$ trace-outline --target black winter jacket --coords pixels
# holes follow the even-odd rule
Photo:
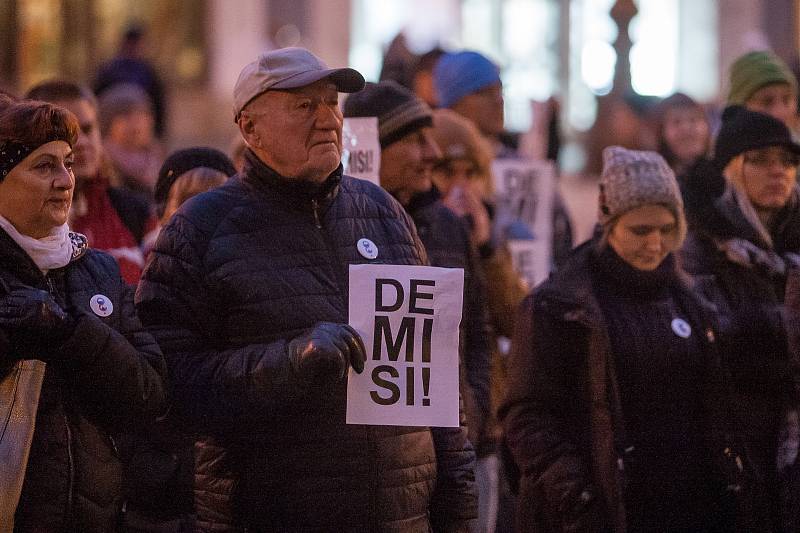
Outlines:
[[[507,398],[500,411],[508,443],[521,472],[519,504],[516,518],[518,531],[555,532],[627,532],[624,498],[625,479],[623,466],[630,448],[626,440],[619,386],[607,326],[593,287],[591,257],[596,242],[591,241],[575,250],[565,265],[524,300],[518,317],[509,364],[509,386]],[[709,355],[709,370],[705,377],[708,396],[704,404],[708,418],[706,442],[725,481],[719,481],[722,493],[726,483],[739,484],[744,480],[732,457],[725,457],[722,452],[735,442],[726,419],[725,384],[713,343],[714,337],[704,310],[687,286],[679,282],[672,293],[682,302],[681,308],[692,309],[689,319]]]
[[[441,202],[438,190],[434,186],[430,191],[414,196],[407,209],[415,224],[420,238],[424,245],[431,265],[448,268],[460,268],[464,270],[464,296],[461,326],[461,353],[466,387],[462,386],[462,394],[467,412],[468,427],[470,440],[476,447],[479,456],[492,451],[491,439],[486,435],[487,423],[491,415],[490,386],[490,333],[485,282],[476,251],[471,242],[468,228],[464,220],[449,209]]]
[[[314,187],[278,176],[248,151],[245,170],[223,186],[188,201],[162,231],[137,293],[138,311],[163,348],[173,378],[175,411],[194,432],[210,434],[225,451],[225,467],[235,478],[234,506],[240,522],[255,531],[429,531],[462,531],[477,513],[473,474],[474,456],[464,428],[440,429],[345,424],[345,380],[312,390],[298,383],[289,368],[286,342],[321,321],[348,323],[348,265],[365,262],[355,244],[365,236],[380,250],[376,263],[425,264],[425,254],[407,215],[395,201],[375,185],[334,172],[322,186]],[[210,512],[217,513],[228,504],[223,497]]]
[[[116,261],[107,254],[86,248],[84,237],[74,234],[75,252],[70,263],[43,276],[31,259],[4,231],[0,231],[0,278],[8,289],[25,286],[48,290],[63,307],[78,320],[74,333],[59,349],[57,359],[47,366],[38,406],[35,429],[20,502],[17,509],[15,531],[73,531],[105,533],[115,529],[122,507],[122,470],[114,435],[156,418],[166,407],[164,379],[166,371],[162,355],[150,334],[145,332],[135,314],[132,290],[122,281]],[[113,312],[108,317],[98,317],[90,309],[90,299],[97,294],[106,296],[113,306]],[[13,346],[11,354],[3,354],[2,368],[6,368],[16,355]]]
[[[779,482],[776,464],[785,412],[797,409],[800,398],[800,370],[796,356],[789,351],[782,309],[787,272],[800,253],[800,190],[796,190],[785,207],[778,213],[775,227],[769,228],[771,243],[764,242],[753,220],[749,220],[730,196],[730,186],[716,168],[702,159],[687,175],[684,182],[689,235],[681,252],[682,265],[697,281],[697,286],[705,298],[714,305],[718,316],[721,353],[732,378],[734,419],[747,447],[748,455],[757,475],[752,490],[754,502],[753,514],[761,524],[776,522],[761,529],[778,528],[776,517],[782,516],[779,506]],[[798,530],[796,515],[785,528],[789,530]]]

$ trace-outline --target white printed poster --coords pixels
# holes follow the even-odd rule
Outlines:
[[[381,152],[378,131],[378,117],[360,117],[358,118],[345,118],[343,127],[342,140],[343,147],[342,154],[342,160],[345,175],[367,180],[379,186],[380,156]]]
[[[351,369],[348,378],[346,424],[454,427],[459,426],[459,325],[461,321],[464,277],[463,270],[420,266],[363,264],[349,266],[349,324],[362,336],[367,352],[366,367],[360,375]]]
[[[550,273],[551,265],[553,230],[553,200],[556,189],[554,165],[550,162],[519,158],[496,159],[492,167],[497,201],[496,226],[500,234],[496,236],[500,242],[507,242],[512,255],[512,260],[516,269],[532,287],[545,280]]]

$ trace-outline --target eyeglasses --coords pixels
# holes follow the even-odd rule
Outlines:
[[[758,167],[767,167],[773,164],[777,160],[783,168],[791,168],[800,166],[800,157],[793,153],[782,150],[778,153],[765,150],[753,150],[755,151],[746,152],[744,158],[745,162]]]

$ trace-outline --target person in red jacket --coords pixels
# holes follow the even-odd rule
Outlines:
[[[26,98],[50,102],[71,111],[79,119],[80,131],[75,148],[75,166],[76,187],[70,222],[73,229],[85,235],[93,248],[105,251],[114,257],[119,265],[124,280],[130,284],[138,283],[144,264],[144,256],[140,247],[143,237],[157,225],[149,201],[143,196],[123,188],[112,187],[102,165],[103,149],[99,130],[96,99],[89,90],[69,81],[52,80],[36,85],[28,91]]]

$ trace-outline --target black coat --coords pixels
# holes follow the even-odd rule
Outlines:
[[[623,492],[625,484],[624,471],[627,449],[619,388],[607,326],[593,288],[591,258],[595,241],[577,248],[563,267],[525,299],[520,309],[510,357],[508,396],[500,411],[508,443],[521,472],[517,531],[557,532],[564,531],[626,532],[626,517]],[[709,355],[708,397],[704,403],[708,419],[707,446],[716,452],[719,466],[731,466],[721,452],[734,441],[725,419],[724,379],[715,352],[710,321],[687,285],[680,283],[674,289],[684,308],[691,310],[690,321]],[[739,483],[738,470],[734,467],[719,475],[730,474],[729,483]]]
[[[58,349],[58,356],[47,365],[38,408],[34,435],[21,498],[16,515],[16,531],[59,531],[106,532],[114,530],[122,507],[122,468],[114,436],[155,418],[166,409],[165,387],[163,381],[166,371],[162,355],[150,334],[145,332],[135,314],[132,291],[122,280],[115,260],[107,254],[86,248],[83,236],[70,263],[43,276],[31,259],[4,231],[0,231],[0,278],[8,288],[27,286],[48,290],[65,309],[78,318],[74,334]],[[97,294],[105,295],[113,304],[112,315],[98,318],[90,309],[90,299]],[[13,346],[12,352],[4,357],[14,358]]]
[[[396,264],[425,264],[425,254],[407,214],[384,191],[364,181],[341,176],[341,167],[320,187],[310,187],[278,176],[248,151],[245,171],[219,188],[188,201],[162,231],[137,292],[137,309],[163,348],[173,379],[175,412],[194,432],[210,434],[226,451],[226,465],[238,483],[233,502],[241,521],[256,531],[395,531],[462,530],[477,513],[473,477],[474,455],[463,428],[435,429],[412,427],[345,425],[345,380],[312,390],[298,383],[289,369],[286,342],[321,321],[348,323],[348,265],[367,262],[357,251],[356,242],[365,236],[374,242],[380,252],[376,262]],[[223,512],[227,502],[220,498],[212,513]]]
[[[682,266],[697,280],[698,288],[706,299],[714,305],[718,317],[721,354],[732,379],[734,420],[745,441],[749,458],[757,475],[754,487],[754,512],[765,523],[779,516],[778,473],[775,468],[783,416],[788,410],[797,408],[800,384],[797,358],[789,351],[782,309],[787,269],[795,254],[800,254],[800,194],[796,192],[785,208],[778,214],[777,222],[770,232],[771,244],[764,242],[753,223],[727,195],[724,179],[711,165],[702,161],[687,174],[684,186],[689,224],[689,235],[681,253]],[[747,259],[726,252],[728,244],[738,242],[750,248]],[[759,254],[775,260],[766,262],[759,259]],[[789,529],[797,529],[796,518]]]
[[[414,197],[407,208],[416,226],[420,238],[424,245],[431,265],[448,268],[460,268],[464,270],[464,295],[461,328],[461,354],[465,379],[462,389],[467,415],[470,441],[476,446],[479,456],[492,451],[491,439],[486,433],[488,421],[491,415],[490,386],[490,346],[491,330],[487,313],[487,300],[484,277],[476,251],[471,242],[466,222],[444,205],[435,187],[427,192]]]

